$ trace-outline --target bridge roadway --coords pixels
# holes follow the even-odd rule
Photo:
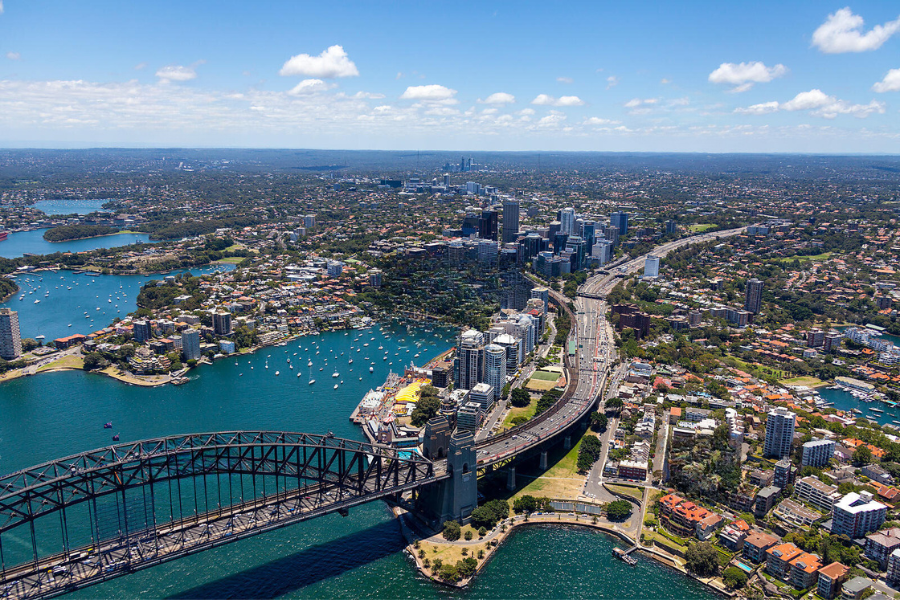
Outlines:
[[[550,292],[556,303],[568,312],[572,323],[569,340],[577,340],[578,348],[574,357],[567,356],[566,370],[569,382],[566,392],[551,408],[524,424],[478,442],[476,446],[479,467],[485,467],[509,460],[516,455],[534,448],[565,431],[595,408],[600,394],[608,378],[615,356],[611,329],[605,319],[607,307],[603,299],[618,283],[620,274],[632,274],[642,269],[648,254],[664,257],[669,253],[685,246],[733,236],[745,231],[746,227],[701,234],[661,244],[648,253],[613,264],[616,272],[589,278],[579,289],[579,294],[575,301],[576,315],[567,308],[568,298],[554,291]]]

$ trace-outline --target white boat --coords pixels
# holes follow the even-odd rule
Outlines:
[[[72,324],[70,323],[69,322],[68,327],[72,327]]]
[[[315,383],[315,379],[310,379],[309,382],[310,386],[311,385]]]
[[[334,389],[336,390],[339,387],[338,384],[335,384],[333,388]]]
[[[339,377],[339,373],[336,371],[335,371],[332,376],[333,378],[337,378]]]
[[[34,302],[34,304],[36,304],[40,303],[40,300],[36,299]]]
[[[280,375],[280,371],[276,371],[275,374],[276,376]]]
[[[311,360],[308,362],[308,366],[311,367],[313,364]]]
[[[348,363],[349,364],[353,364],[353,359],[351,358]]]
[[[369,369],[370,373],[374,371],[374,367],[370,366]]]

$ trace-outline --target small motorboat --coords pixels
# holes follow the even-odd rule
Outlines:
[[[112,441],[120,441],[120,435],[118,434],[114,434],[116,435],[112,436]]]
[[[104,428],[107,429],[111,429],[112,427],[112,422],[108,422],[104,424]]]

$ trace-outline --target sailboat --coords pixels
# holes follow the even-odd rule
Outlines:
[[[311,368],[310,369],[310,374],[309,385],[311,385],[315,383],[315,380],[312,375]]]

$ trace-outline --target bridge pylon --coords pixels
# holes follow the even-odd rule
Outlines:
[[[462,432],[458,431],[451,436],[447,454],[447,472],[451,477],[420,489],[418,498],[419,508],[423,515],[439,525],[448,520],[456,520],[462,523],[467,523],[472,512],[477,506],[477,458],[473,432]]]

